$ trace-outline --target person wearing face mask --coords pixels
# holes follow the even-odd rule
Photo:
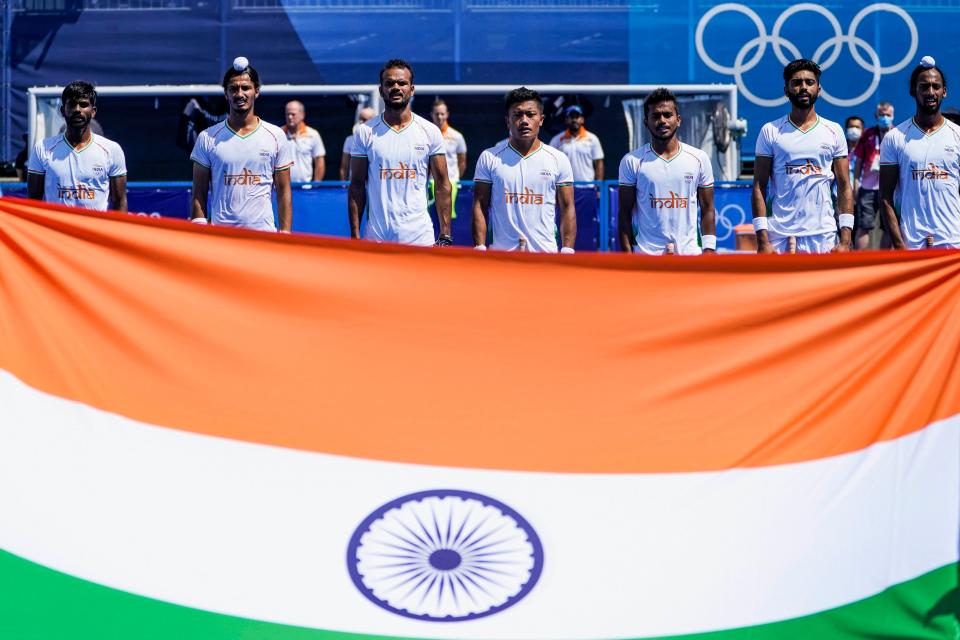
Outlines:
[[[894,108],[890,102],[884,101],[878,104],[876,110],[876,125],[863,131],[861,138],[851,155],[854,179],[854,194],[857,205],[857,227],[854,242],[855,249],[861,250],[869,248],[871,232],[875,227],[880,209],[879,181],[880,161],[880,146],[883,139],[893,126]],[[890,237],[883,216],[879,216],[880,225],[883,230],[881,247],[890,248]]]

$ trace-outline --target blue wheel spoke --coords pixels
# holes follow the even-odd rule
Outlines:
[[[437,581],[439,576],[436,574],[434,574],[431,579],[429,584],[426,587],[418,603],[418,607],[422,605],[432,590]]]
[[[482,550],[502,543],[511,541],[512,537],[505,538],[498,541],[486,544],[487,545],[477,546],[483,541],[496,533],[500,532],[504,527],[502,527],[492,530],[475,540],[469,545],[462,547],[462,552],[467,553],[472,550]]]
[[[389,593],[398,588],[408,583],[413,580],[415,580],[421,576],[427,573],[421,570],[413,575],[402,581],[386,589],[386,593]]]
[[[384,528],[385,532],[410,546],[412,548],[404,549],[414,553],[422,553],[424,549],[418,545],[415,541],[408,539],[400,535],[394,531],[389,529]],[[401,526],[404,525],[400,522]]]

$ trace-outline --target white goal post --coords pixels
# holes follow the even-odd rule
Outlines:
[[[739,145],[730,143],[731,135],[735,137],[745,129],[745,123],[738,117],[738,97],[736,84],[667,84],[663,85],[559,84],[534,84],[527,86],[546,96],[578,94],[618,96],[624,98],[624,114],[631,150],[641,145],[645,132],[638,119],[642,117],[642,98],[664,85],[681,99],[682,114],[689,101],[710,100],[721,103],[725,109],[714,112],[712,102],[709,109],[700,109],[700,120],[707,119],[711,123],[699,122],[697,140],[685,139],[688,143],[701,148],[713,158],[715,176],[721,180],[732,180],[738,178],[740,163]],[[29,149],[33,148],[36,139],[53,135],[62,128],[63,120],[59,113],[59,98],[63,87],[48,87],[28,88],[28,121]],[[280,96],[355,95],[365,97],[365,103],[380,112],[382,104],[377,85],[272,85],[263,85],[262,94]],[[99,96],[141,97],[222,95],[223,88],[214,84],[198,85],[159,85],[97,86]],[[504,95],[517,85],[433,84],[417,84],[417,92],[429,95]],[[681,130],[681,135],[690,135],[688,126]],[[723,140],[716,140],[718,133],[722,134]]]

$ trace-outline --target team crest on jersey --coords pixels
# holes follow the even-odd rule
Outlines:
[[[826,143],[822,143],[820,146],[820,150],[827,153],[832,153],[832,146]]]
[[[650,198],[650,206],[654,209],[685,209],[689,207],[689,198],[685,198],[671,190],[668,195],[670,196],[658,198],[651,195]]]
[[[407,165],[400,161],[398,167],[381,167],[380,172],[380,179],[413,180],[417,178],[417,169],[411,165]]]
[[[506,204],[527,204],[540,205],[544,204],[544,195],[542,194],[533,192],[529,187],[525,187],[523,192],[505,192],[505,200]]]
[[[542,170],[541,169],[540,174],[541,177],[552,178],[554,177],[554,175],[551,171],[547,170]]]
[[[259,153],[260,157],[263,158],[269,158],[271,157],[271,153],[269,150],[261,149]]]
[[[785,170],[786,175],[800,175],[821,174],[823,170],[818,166],[813,164],[810,160],[808,160],[798,163],[786,163]]]
[[[685,174],[684,175],[684,180],[689,183],[694,181],[695,177],[693,173],[687,173]]]
[[[102,174],[105,172],[105,168],[101,166],[95,166],[91,169],[96,173],[98,174]]]
[[[418,144],[419,145],[414,145],[414,149],[419,153],[425,153],[427,149],[426,145]]]
[[[947,171],[941,168],[934,163],[930,163],[926,166],[917,168],[911,170],[911,177],[915,180],[945,180],[949,179],[949,175]]]
[[[957,149],[953,146],[945,146],[943,150],[947,153],[955,153]]]

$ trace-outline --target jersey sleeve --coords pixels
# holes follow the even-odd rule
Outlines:
[[[838,124],[834,129],[834,142],[833,157],[834,159],[847,157],[849,152],[848,151],[846,139],[843,131]]]
[[[493,183],[492,159],[492,155],[489,151],[485,150],[479,157],[475,168],[474,181],[476,182]]]
[[[591,160],[600,160],[604,159],[604,154],[602,146],[600,141],[598,137],[594,136],[592,142],[592,153]]]
[[[775,127],[769,123],[763,126],[758,136],[755,148],[755,156],[773,157],[774,139]]]
[[[458,154],[462,154],[467,153],[467,146],[465,141],[465,137],[462,134],[457,137],[456,144],[455,152]]]
[[[111,165],[108,171],[108,175],[110,178],[119,177],[127,175],[127,169],[125,161],[125,155],[119,144],[113,143],[111,151]]]
[[[204,131],[199,134],[195,143],[194,148],[191,154],[191,160],[200,165],[209,169],[212,165],[207,146],[207,141],[210,139],[208,134]]]
[[[712,187],[714,183],[714,177],[712,163],[705,153],[700,159],[700,175],[698,184],[698,188],[703,188]]]
[[[369,147],[371,139],[371,128],[365,125],[358,127],[353,135],[353,142],[351,152],[352,157],[367,157],[369,152]]]
[[[619,184],[626,186],[636,186],[637,178],[636,170],[631,156],[628,152],[622,159],[619,166]]]
[[[295,164],[295,145],[287,143],[285,137],[279,140],[277,152],[274,167],[274,172],[288,170]]]
[[[45,150],[41,139],[36,143],[32,153],[28,159],[27,168],[28,173],[42,174],[46,174],[46,165]]]
[[[317,157],[324,157],[326,154],[325,147],[321,136],[318,134],[314,140],[312,151],[312,156],[316,158]]]
[[[558,175],[556,185],[559,186],[572,185],[574,181],[571,162],[567,156],[561,152],[557,154],[558,160]]]
[[[442,134],[436,126],[428,128],[429,156],[438,156],[436,155],[446,156],[446,148]]]
[[[894,130],[884,136],[881,142],[880,149],[880,165],[899,165],[900,155],[900,130]]]

